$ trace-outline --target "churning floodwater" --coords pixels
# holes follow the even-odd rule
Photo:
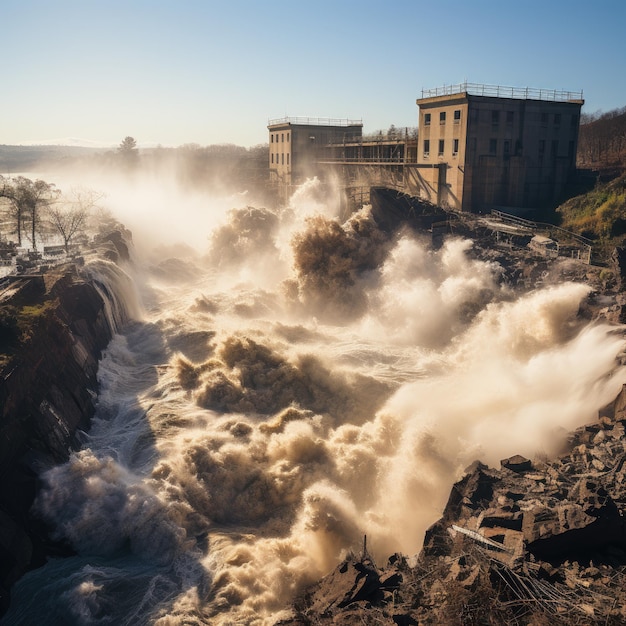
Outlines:
[[[191,220],[183,198],[169,208],[176,238],[184,223],[193,235],[181,243],[162,234],[160,242],[141,241],[140,219],[153,231],[164,214],[153,205],[132,211],[139,195],[110,197],[115,213],[134,230],[137,248],[123,275],[103,260],[88,264],[86,272],[121,293],[122,303],[134,318],[114,338],[103,357],[99,372],[100,390],[96,415],[82,447],[65,465],[48,470],[35,509],[75,551],[75,556],[53,559],[17,582],[4,624],[270,624],[282,616],[296,593],[328,572],[348,551],[358,551],[366,534],[370,551],[382,561],[397,550],[411,556],[419,552],[425,529],[439,517],[453,483],[475,458],[494,465],[509,454],[551,453],[561,432],[590,421],[617,395],[626,377],[619,360],[624,348],[624,336],[613,327],[580,322],[575,315],[589,288],[568,282],[519,295],[501,283],[499,265],[470,258],[470,241],[451,238],[438,250],[410,231],[382,232],[366,207],[341,224],[333,201],[321,197],[316,181],[309,181],[282,210],[248,206],[233,196],[232,210],[207,206],[201,218]]]

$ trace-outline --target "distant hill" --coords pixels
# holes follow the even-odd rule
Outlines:
[[[0,145],[0,174],[10,174],[28,171],[36,171],[42,167],[54,162],[80,158],[103,152],[106,149],[77,146],[47,145],[20,146],[11,145]]]

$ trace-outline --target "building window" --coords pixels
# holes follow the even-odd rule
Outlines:
[[[456,139],[456,137],[453,141],[453,155],[457,155],[458,154],[459,146],[459,139]]]
[[[287,165],[289,165],[289,153],[287,153]]]
[[[493,126],[497,126],[499,123],[499,111],[495,110],[492,112],[491,119],[492,117],[492,124]]]
[[[287,142],[289,142],[289,138],[290,134],[289,132],[286,134]]]
[[[442,139],[440,139],[438,143],[439,146],[438,155],[441,156],[444,154],[444,140]]]
[[[556,158],[556,157],[558,153],[558,140],[553,140],[551,143],[551,157]]]
[[[427,158],[429,157],[430,145],[430,140],[426,139],[425,141],[424,139],[423,145],[424,157]]]
[[[425,113],[424,116],[424,124],[425,126],[429,126],[431,123],[431,114],[429,113]]]
[[[284,153],[280,156],[282,157],[281,160],[281,164],[284,165]]]
[[[554,122],[555,126],[560,126],[561,122],[561,115],[560,113],[556,113],[554,116]]]
[[[543,162],[544,157],[545,153],[545,144],[546,144],[545,140],[539,140],[538,157],[540,162]]]
[[[271,142],[272,144],[274,141],[274,135],[272,134],[270,134]]]
[[[542,114],[541,112],[541,125],[543,126],[547,126],[548,122],[548,114],[547,112],[543,112]]]
[[[272,152],[271,157],[271,162],[273,165],[274,161],[274,155]]]
[[[505,140],[503,143],[503,151],[505,158],[509,158],[508,157],[510,154],[510,142],[509,140]]]
[[[513,125],[514,117],[514,111],[507,111],[506,114],[506,122],[507,126],[511,126]]]
[[[446,118],[446,112],[441,110],[439,118],[440,120],[440,124],[445,124]]]
[[[454,110],[453,118],[454,124],[459,124],[461,119],[461,110]]]
[[[498,154],[497,153],[497,139],[493,138],[489,140],[489,154],[494,155]]]
[[[284,142],[284,133],[281,133],[281,142]]]

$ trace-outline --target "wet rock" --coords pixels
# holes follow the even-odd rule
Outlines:
[[[67,460],[71,451],[78,445],[77,432],[86,428],[95,409],[98,360],[111,339],[113,330],[107,321],[105,303],[94,285],[82,278],[75,263],[55,267],[48,275],[20,279],[23,284],[13,297],[5,297],[3,305],[17,310],[26,329],[18,346],[3,346],[0,373],[0,527],[0,587],[5,590],[30,568],[58,549],[39,523],[29,515],[38,487],[37,473],[40,469]],[[5,592],[0,592],[0,600],[7,597]]]
[[[532,464],[530,460],[522,456],[518,455],[515,455],[509,458],[501,460],[501,466],[512,471],[520,473],[523,472],[532,470]]]

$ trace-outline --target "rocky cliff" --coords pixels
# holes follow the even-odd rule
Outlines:
[[[0,289],[0,609],[6,607],[10,586],[30,568],[40,563],[49,554],[64,550],[63,546],[54,545],[47,538],[46,530],[28,512],[38,489],[38,473],[53,464],[67,460],[71,450],[78,445],[81,430],[86,429],[93,414],[96,394],[98,361],[116,329],[108,312],[107,293],[85,274],[81,262],[62,265],[36,275],[16,277],[5,282]],[[101,238],[94,253],[115,260],[128,256],[128,248],[120,232]]]

